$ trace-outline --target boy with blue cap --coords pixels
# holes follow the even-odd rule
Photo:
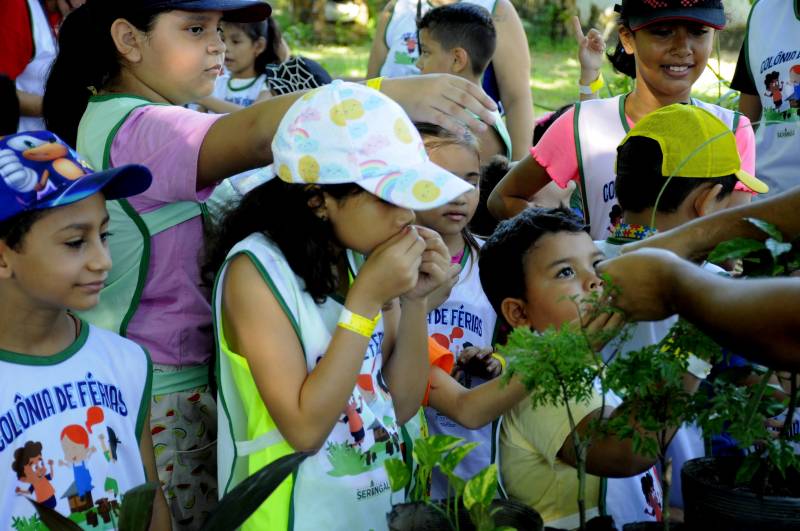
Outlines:
[[[148,424],[151,375],[149,355],[140,346],[113,333],[91,326],[71,313],[96,306],[111,264],[106,240],[108,217],[104,201],[142,193],[151,183],[151,173],[143,166],[129,165],[94,173],[74,150],[49,131],[35,131],[0,138],[0,482],[7,486],[0,494],[0,528],[9,529],[18,522],[38,522],[31,499],[77,521],[96,519],[101,501],[121,503],[120,494],[157,476]],[[155,529],[171,528],[164,496],[158,492],[151,525]]]

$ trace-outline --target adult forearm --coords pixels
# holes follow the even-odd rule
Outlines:
[[[529,90],[526,86],[527,92],[515,96],[506,101],[506,123],[512,143],[512,154],[513,160],[521,160],[528,154],[532,144],[532,138],[534,126],[534,118],[532,98]]]
[[[392,396],[396,414],[399,424],[403,424],[415,414],[421,406],[428,383],[429,373],[427,323],[427,300],[423,299],[403,299],[401,306],[401,315],[394,350],[384,368],[384,374]]]
[[[793,370],[800,368],[800,278],[751,279],[739,280],[720,277],[684,262],[676,264],[673,278],[670,303],[676,312],[695,324],[718,341],[722,345],[736,350],[736,352],[775,368]]]

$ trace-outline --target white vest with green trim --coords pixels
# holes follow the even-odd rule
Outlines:
[[[295,475],[285,481],[245,524],[243,529],[386,529],[386,515],[391,509],[390,490],[383,462],[389,456],[400,456],[400,438],[392,401],[382,375],[382,353],[383,327],[380,321],[369,343],[358,379],[348,403],[342,405],[342,413],[320,451],[304,461]],[[229,349],[221,316],[224,280],[230,260],[239,255],[246,255],[258,270],[292,325],[304,352],[307,369],[310,373],[325,354],[343,306],[329,296],[323,304],[317,304],[304,288],[304,282],[292,270],[277,246],[261,234],[255,232],[237,244],[231,251],[217,278],[213,294],[215,331],[217,340],[217,373],[219,392],[218,451],[218,477],[221,495],[225,494],[243,479],[292,450],[281,434],[261,398],[245,358]]]
[[[626,94],[610,98],[584,101],[576,104],[574,112],[574,131],[580,188],[585,220],[590,227],[590,234],[594,240],[604,240],[610,235],[612,226],[621,219],[621,211],[617,204],[615,190],[615,166],[617,147],[630,129],[625,114],[624,106]],[[692,98],[691,104],[696,105],[712,113],[735,132],[741,115],[736,112]]]
[[[493,347],[497,316],[483,290],[480,280],[478,264],[474,251],[466,245],[461,265],[462,269],[457,282],[446,301],[428,314],[428,333],[441,345],[449,349],[457,361],[464,348],[471,346],[482,348],[489,348]],[[455,471],[458,476],[466,480],[493,462],[493,422],[473,430],[464,427],[433,408],[429,407],[425,410],[430,435],[444,434],[459,437],[469,442],[480,443],[457,467]],[[435,470],[432,480],[432,498],[437,499],[446,498],[448,494],[448,479],[442,474]],[[486,381],[477,377],[465,376],[467,380],[461,383],[469,388],[474,388]]]
[[[800,184],[800,108],[800,8],[795,0],[759,0],[752,8],[748,22],[745,44],[745,54],[748,70],[761,101],[762,108],[761,123],[756,130],[756,175],[770,186],[769,196],[791,188]],[[769,78],[770,88],[766,85]]]
[[[199,202],[176,202],[146,213],[138,213],[126,199],[106,202],[110,217],[109,231],[115,235],[108,240],[113,265],[100,296],[100,302],[95,308],[81,313],[82,317],[94,324],[125,336],[128,325],[136,311],[145,285],[150,260],[150,241],[152,236],[200,215],[202,211]],[[89,162],[92,167],[99,170],[109,168],[111,146],[117,132],[132,111],[140,107],[156,104],[142,98],[128,95],[106,95],[92,97],[78,127],[77,149]]]
[[[416,75],[420,73],[415,63],[419,55],[419,50],[417,28],[417,17],[423,17],[433,6],[426,0],[397,0],[386,28],[384,38],[388,52],[380,71],[380,76],[391,77],[399,77]],[[487,9],[490,13],[494,12],[496,0],[460,0],[479,5]]]

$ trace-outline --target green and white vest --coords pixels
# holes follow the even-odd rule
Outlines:
[[[621,211],[617,204],[615,192],[615,164],[617,153],[616,148],[630,129],[625,113],[625,99],[628,95],[621,95],[610,98],[584,101],[576,103],[574,113],[574,132],[579,178],[579,187],[581,194],[585,222],[590,226],[590,234],[594,240],[603,240],[610,235],[611,229],[621,215]],[[692,98],[691,103],[707,110],[712,113],[735,132],[738,126],[740,114],[722,107]]]
[[[768,197],[800,184],[800,101],[800,9],[796,0],[759,0],[752,8],[748,21],[745,45],[745,55],[749,72],[762,104],[761,122],[756,131],[756,175],[770,186]]]
[[[400,455],[400,438],[392,401],[382,375],[382,353],[383,327],[380,322],[368,345],[361,371],[351,397],[321,450],[304,461],[295,475],[285,481],[244,525],[243,529],[299,529],[386,529],[386,515],[391,509],[390,490],[383,462],[387,457]],[[330,297],[318,305],[304,288],[304,282],[291,269],[277,246],[262,234],[253,233],[232,249],[217,278],[213,294],[215,331],[217,340],[217,374],[219,391],[218,476],[221,496],[225,494],[244,478],[293,450],[283,437],[262,400],[254,381],[246,358],[231,350],[227,342],[221,316],[224,280],[230,260],[239,255],[246,255],[261,274],[263,280],[283,309],[303,348],[308,372],[312,371],[327,349],[343,306]]]

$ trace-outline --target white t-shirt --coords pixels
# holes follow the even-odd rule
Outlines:
[[[0,486],[0,529],[27,529],[26,524],[33,526],[38,517],[28,499],[37,501],[80,523],[96,521],[108,523],[109,513],[120,504],[124,493],[146,481],[139,445],[149,403],[151,378],[151,362],[146,352],[136,344],[115,334],[82,322],[80,335],[73,344],[62,352],[46,357],[31,356],[0,350]]]
[[[242,106],[247,107],[255,103],[261,93],[270,90],[267,82],[267,78],[266,74],[262,74],[254,78],[232,78],[229,72],[217,78],[212,96],[230,103]]]

